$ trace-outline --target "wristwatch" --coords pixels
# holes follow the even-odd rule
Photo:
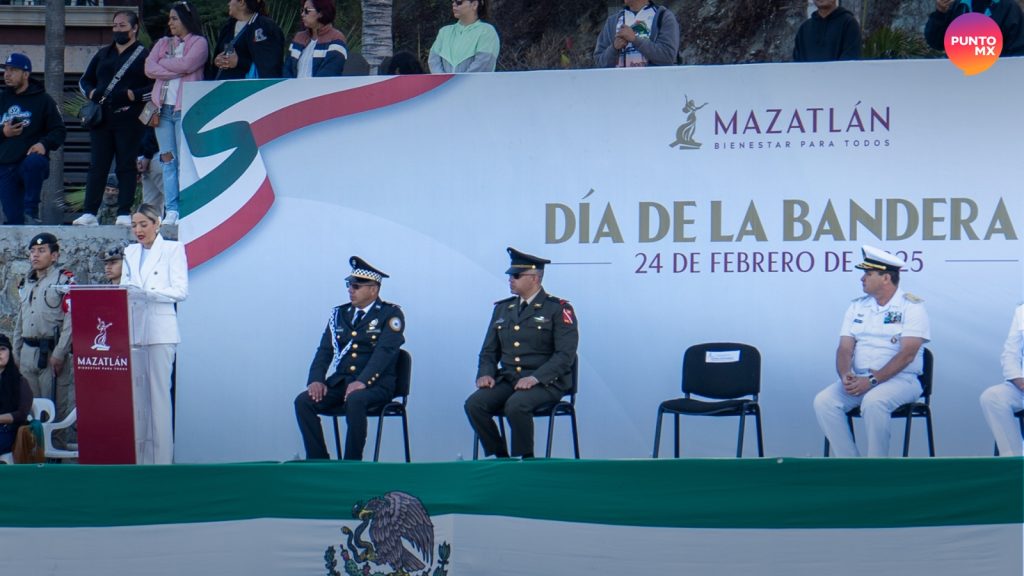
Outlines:
[[[879,383],[877,379],[873,373],[869,373],[868,378],[870,384],[872,388],[877,386]]]

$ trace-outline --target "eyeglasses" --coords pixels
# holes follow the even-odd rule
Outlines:
[[[364,287],[372,286],[374,284],[367,284],[357,283],[350,281],[345,282],[346,287],[354,290],[358,290]]]
[[[179,2],[174,5],[175,9],[179,8],[183,8],[186,12],[191,12],[191,8],[187,2]]]
[[[307,15],[318,12],[314,9],[310,8],[304,8],[299,11],[303,15]]]
[[[456,6],[460,6],[464,3],[478,1],[476,0],[452,0],[452,4]]]
[[[514,273],[510,275],[513,279],[518,280],[523,277],[532,276],[537,276],[537,274],[535,273]],[[466,1],[470,1],[468,0],[463,0]]]

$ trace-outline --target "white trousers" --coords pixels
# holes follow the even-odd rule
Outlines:
[[[889,457],[891,413],[900,406],[917,400],[922,392],[920,383],[915,375],[902,373],[870,390],[862,396],[854,396],[846,393],[840,381],[836,381],[819,393],[814,400],[814,409],[819,425],[830,443],[835,457],[856,457],[861,456],[847,423],[846,412],[859,405],[866,430],[866,452],[869,457]]]
[[[1022,439],[1019,422],[1013,413],[1024,409],[1024,393],[1012,383],[1004,381],[985,390],[979,398],[983,413],[995,439],[1000,455],[1005,456],[1024,456],[1024,439]]]
[[[135,416],[136,460],[137,464],[171,464],[173,460],[172,408],[171,399],[171,374],[176,348],[176,344],[154,344],[141,347],[135,357],[139,360],[135,369],[137,377],[133,378],[133,387]]]

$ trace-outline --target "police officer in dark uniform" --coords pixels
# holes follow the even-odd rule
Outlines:
[[[507,271],[512,297],[496,302],[480,354],[475,392],[465,401],[465,410],[471,424],[479,436],[486,454],[507,458],[509,454],[492,416],[503,411],[512,430],[511,456],[533,457],[534,445],[533,411],[539,406],[559,400],[571,387],[571,368],[576,356],[578,341],[578,325],[573,309],[568,302],[547,294],[542,287],[544,268],[551,261],[520,252],[508,247],[512,265]]]
[[[383,405],[393,398],[397,379],[396,368],[399,351],[404,342],[404,316],[399,306],[378,299],[381,280],[390,277],[355,255],[349,260],[353,272],[345,279],[351,303],[334,307],[309,370],[307,390],[297,396],[294,403],[296,416],[308,459],[325,459],[329,458],[318,413],[344,404],[347,426],[344,460],[361,460],[367,433],[367,412],[370,407]]]

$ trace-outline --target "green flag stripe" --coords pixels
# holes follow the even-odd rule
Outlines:
[[[554,460],[390,464],[321,462],[154,466],[0,466],[0,486],[13,497],[0,509],[0,526],[106,526],[223,521],[267,517],[347,520],[355,503],[397,489],[419,497],[431,515],[472,514],[620,525],[710,528],[869,528],[1022,523],[1024,516],[1023,464],[1021,458],[975,459],[797,459],[584,461]]]

